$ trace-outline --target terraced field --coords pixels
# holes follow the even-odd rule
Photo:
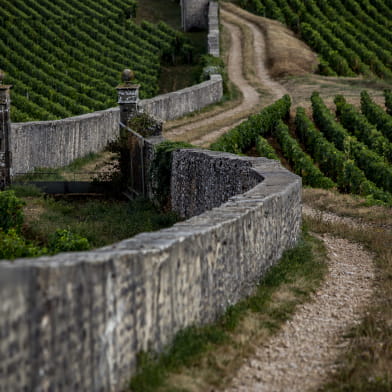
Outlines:
[[[119,82],[119,75],[124,68],[132,68],[136,73],[137,80],[141,85],[140,95],[143,99],[157,94],[162,60],[170,61],[175,56],[188,58],[191,48],[182,34],[163,23],[152,24],[147,22],[136,24],[132,19],[136,12],[137,4],[135,0],[69,1],[5,0],[0,7],[0,66],[7,74],[5,83],[14,85],[12,96],[12,121],[17,122],[36,120],[51,120],[108,108],[116,105],[116,94],[114,88]]]
[[[313,49],[320,54],[320,72],[325,75],[332,76],[349,76],[362,75],[367,77],[376,75],[381,78],[392,79],[392,13],[390,0],[343,0],[238,0],[241,6],[259,15],[278,20],[289,27],[297,34]]]

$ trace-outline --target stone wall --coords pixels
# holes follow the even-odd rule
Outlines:
[[[119,107],[55,121],[16,123],[12,124],[10,141],[12,156],[12,170],[13,174],[32,171],[36,167],[60,167],[68,164],[77,158],[82,157],[91,152],[100,152],[112,140],[116,138],[119,133]],[[211,75],[210,80],[178,91],[158,96],[151,99],[140,101],[140,106],[148,113],[164,121],[174,119],[220,101],[223,93],[222,80],[221,75]]]
[[[221,100],[223,95],[223,89],[222,78],[220,74],[210,75],[210,80],[201,83],[187,88],[166,94],[157,96],[151,99],[141,101],[140,104],[144,111],[153,116],[164,121],[172,120],[180,117],[186,114],[200,110],[205,107]]]
[[[136,353],[142,350],[160,350],[171,341],[175,333],[186,326],[207,323],[217,318],[227,307],[250,293],[267,268],[280,258],[283,251],[296,243],[300,232],[301,214],[301,180],[274,161],[263,158],[240,158],[234,155],[200,150],[182,150],[174,154],[172,180],[175,206],[190,213],[186,205],[190,199],[182,196],[190,191],[195,192],[195,198],[208,209],[218,204],[220,197],[209,200],[210,188],[222,193],[221,199],[226,203],[167,229],[152,233],[144,233],[110,246],[88,252],[66,253],[51,257],[0,262],[0,392],[7,392],[23,390],[44,392],[55,391],[119,391],[136,369]],[[198,162],[209,174],[185,180],[193,169],[193,162]],[[222,175],[231,185],[223,187]],[[246,192],[234,196],[238,189]]]
[[[220,42],[219,19],[219,5],[217,1],[212,1],[209,3],[208,20],[208,40],[207,38],[208,46],[208,53],[216,57],[220,57]]]
[[[102,151],[107,146],[108,142],[115,139],[119,133],[119,108],[115,108],[60,120],[19,123],[13,123],[11,134],[12,168],[13,174],[33,171],[35,167],[60,167],[68,164],[77,158],[85,156],[89,153]]]
[[[206,152],[201,155],[199,150],[184,150],[173,153],[172,166],[173,173],[171,187],[171,197],[172,209],[184,217],[188,218],[194,216],[218,206],[224,203],[232,196],[243,193],[247,191],[263,180],[263,178],[256,171],[252,170],[252,161],[248,158],[238,156],[219,152]]]
[[[208,28],[208,8],[209,0],[181,0],[182,22],[182,26],[185,31],[204,29]]]

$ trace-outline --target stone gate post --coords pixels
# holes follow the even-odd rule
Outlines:
[[[123,83],[117,86],[118,96],[118,103],[120,107],[120,120],[122,124],[127,125],[130,119],[134,116],[139,112],[139,91],[140,85],[131,83],[135,77],[134,72],[128,69],[125,69],[122,74],[122,79]]]
[[[10,116],[10,89],[13,87],[10,85],[2,85],[5,76],[4,72],[0,70],[0,190],[4,190],[6,186],[10,185],[11,177],[11,163],[10,140],[11,127]]]
[[[139,91],[140,85],[131,83],[135,77],[134,73],[129,69],[125,69],[122,74],[122,79],[123,83],[117,86],[118,98],[118,102],[120,109],[120,169],[124,182],[123,187],[127,189],[127,194],[130,191],[133,196],[144,194],[144,178],[143,167],[140,167],[143,159],[143,140],[138,138],[135,133],[129,132],[128,127],[129,122],[133,117],[137,116],[140,111],[139,104]]]

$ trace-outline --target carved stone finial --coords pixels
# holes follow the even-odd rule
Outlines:
[[[135,79],[135,74],[132,70],[128,69],[124,69],[124,71],[122,73],[122,81],[126,84],[132,83],[130,82]]]
[[[3,81],[5,77],[5,73],[4,71],[0,69],[0,85],[4,84],[3,83]]]

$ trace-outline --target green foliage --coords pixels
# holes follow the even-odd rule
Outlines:
[[[384,158],[371,150],[364,144],[358,141],[355,136],[351,136],[343,126],[337,122],[316,91],[311,97],[313,112],[313,118],[316,124],[325,137],[339,150],[344,152],[347,159],[352,159],[358,167],[363,171],[367,178],[375,183],[379,187],[389,192],[392,192],[392,167],[384,162]],[[340,96],[337,101],[339,103],[343,102]]]
[[[20,198],[27,197],[39,197],[43,196],[43,191],[34,185],[27,184],[21,185],[17,184],[13,184],[12,186],[12,190],[14,191],[16,196]]]
[[[306,150],[318,164],[321,171],[338,184],[338,189],[343,192],[363,195],[392,205],[392,195],[380,189],[372,182],[367,179],[363,172],[356,166],[354,162],[347,157],[344,152],[338,150],[333,143],[329,142],[320,132],[306,115],[304,108],[298,107],[295,121],[296,125],[296,133]]]
[[[27,257],[35,257],[44,254],[46,249],[42,249],[25,240],[15,229],[11,229],[6,232],[0,229],[0,259],[12,260],[16,258]]]
[[[335,99],[335,103],[337,108],[336,112],[340,121],[344,128],[357,138],[359,140],[366,144],[370,149],[382,156],[392,164],[392,145],[386,137],[371,124],[369,122],[365,116],[358,112],[356,108],[352,105],[347,103],[343,96],[337,96]]]
[[[172,161],[172,152],[178,149],[195,147],[188,143],[165,141],[157,146],[155,150],[155,156],[151,166],[150,176],[152,177],[153,191],[156,198],[161,207],[166,207],[169,200],[170,192],[170,185]]]
[[[369,95],[365,90],[361,94],[361,109],[362,113],[366,116],[370,123],[376,125],[378,130],[382,132],[385,137],[392,143],[392,116],[388,115],[383,109],[373,102]]]
[[[115,105],[116,99],[115,87],[119,81],[119,73],[125,68],[132,68],[142,86],[140,93],[143,99],[157,94],[161,60],[171,62],[180,58],[189,58],[192,49],[184,35],[163,23],[153,24],[145,22],[138,26],[132,19],[136,11],[136,2],[132,0],[103,0],[98,3],[92,0],[82,2],[68,1],[5,0],[0,10],[0,33],[2,37],[0,41],[0,68],[7,72],[6,83],[14,85],[12,96],[13,106],[12,121],[50,120],[107,108]]]
[[[259,156],[261,157],[265,157],[271,159],[279,160],[279,158],[274,149],[263,136],[259,136],[256,141],[256,150]]]
[[[223,84],[223,93],[228,95],[229,91],[228,84],[229,80],[225,65],[225,64],[222,58],[213,56],[209,54],[205,54],[200,57],[200,61],[201,65],[203,71],[202,72],[201,81],[208,80],[210,75],[210,74],[214,74],[218,73],[222,76]]]
[[[214,143],[209,147],[213,150],[235,153],[243,153],[253,146],[256,142],[258,136],[266,136],[271,133],[271,132],[278,121],[287,117],[291,106],[290,96],[286,95],[271,105],[265,108],[258,114],[250,116],[248,120],[242,123],[222,136]]]
[[[16,232],[19,232],[23,223],[24,216],[23,215],[23,209],[24,203],[20,199],[16,197],[15,192],[10,190],[0,192],[0,230],[2,230],[6,233],[11,229],[15,229]]]
[[[303,183],[313,187],[329,189],[335,187],[336,185],[332,180],[324,176],[322,172],[317,168],[309,155],[303,152],[298,142],[291,136],[290,136],[288,127],[281,121],[279,121],[273,132],[277,140],[280,145],[285,158],[288,160],[295,173],[299,175],[303,178]]]
[[[156,126],[156,120],[154,120],[151,116],[146,113],[138,113],[138,114],[132,117],[129,121],[127,125],[130,128],[134,131],[138,133],[143,135],[145,131],[150,129]]]
[[[285,23],[305,40],[307,44],[320,54],[320,63],[319,72],[329,76],[339,75],[344,76],[353,76],[358,73],[366,76],[375,75],[382,78],[392,78],[391,66],[392,62],[392,37],[390,20],[384,17],[386,7],[381,2],[377,4],[377,8],[372,7],[368,4],[364,7],[359,6],[356,0],[328,0],[242,0],[239,5],[257,14],[281,21]]]
[[[73,233],[69,230],[65,229],[57,229],[49,238],[48,245],[48,249],[50,253],[54,253],[70,251],[79,251],[88,250],[90,247],[89,241],[85,238]]]
[[[50,249],[50,239],[58,229],[66,229],[76,235],[87,239],[91,249],[111,244],[133,236],[141,232],[153,231],[173,225],[179,218],[174,212],[163,212],[150,202],[143,199],[137,199],[132,201],[110,200],[98,200],[70,201],[64,200],[56,201],[50,198],[40,199],[28,202],[35,208],[42,212],[32,221],[28,220],[24,226],[24,235],[30,240],[44,245]]]

